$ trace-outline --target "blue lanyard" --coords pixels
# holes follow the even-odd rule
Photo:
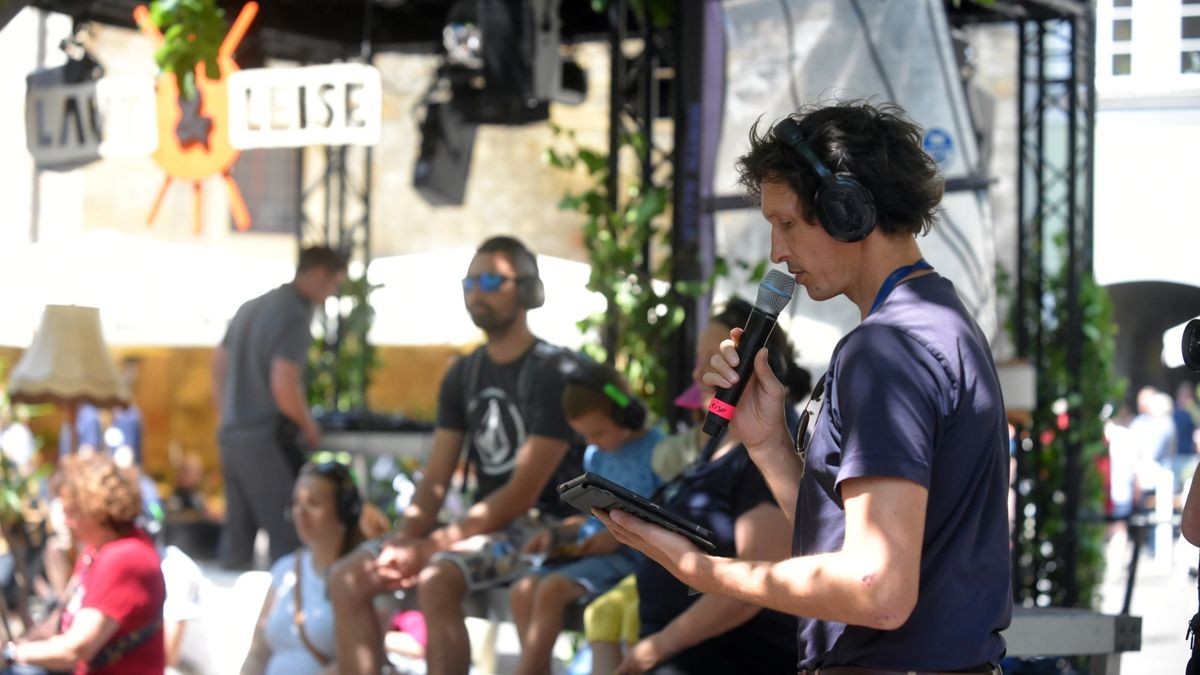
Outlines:
[[[887,277],[875,298],[868,315],[873,314],[886,299],[895,288],[899,282],[915,271],[922,270],[933,270],[932,266],[922,258],[910,265],[903,266],[895,270]]]

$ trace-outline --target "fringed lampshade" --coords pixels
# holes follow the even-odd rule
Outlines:
[[[69,305],[47,305],[33,342],[13,369],[9,377],[8,392],[11,401],[25,403],[56,403],[66,408],[71,413],[80,403],[90,403],[99,407],[108,407],[129,401],[129,391],[122,379],[103,339],[98,308]]]

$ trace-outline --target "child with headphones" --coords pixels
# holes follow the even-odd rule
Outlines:
[[[337,461],[309,462],[302,466],[294,487],[290,514],[302,546],[294,552],[279,559],[271,568],[272,583],[265,600],[248,655],[241,671],[243,675],[285,672],[299,675],[324,673],[334,662],[334,616],[326,588],[326,572],[336,560],[355,548],[365,538],[360,526],[363,503],[348,467]]]
[[[549,672],[551,652],[569,606],[583,603],[604,592],[634,570],[639,555],[618,544],[594,516],[573,516],[551,529],[542,530],[525,545],[524,553],[550,556],[549,563],[514,583],[510,592],[512,614],[520,636],[522,651],[517,673]],[[624,378],[613,368],[583,361],[576,372],[568,375],[562,398],[563,410],[569,424],[588,444],[584,458],[584,469],[603,476],[647,497],[662,483],[650,466],[653,450],[663,437],[661,430],[646,428],[647,409],[632,394]]]

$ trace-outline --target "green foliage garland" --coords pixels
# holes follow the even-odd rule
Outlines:
[[[592,267],[587,289],[601,294],[607,302],[607,311],[579,321],[579,327],[585,334],[604,336],[608,348],[595,344],[585,346],[585,352],[599,361],[610,361],[626,375],[634,389],[659,416],[665,413],[672,394],[666,390],[668,356],[663,349],[683,321],[684,312],[670,283],[671,261],[668,255],[654,259],[655,247],[670,245],[670,224],[666,216],[671,197],[670,179],[654,186],[638,176],[629,180],[614,210],[607,190],[608,156],[602,152],[578,145],[574,132],[551,125],[557,144],[544,152],[543,159],[552,166],[567,171],[581,170],[587,175],[589,188],[565,195],[558,205],[561,209],[580,213],[585,217],[582,234]],[[648,141],[639,134],[624,134],[622,140],[641,155]]]
[[[338,347],[336,352],[328,348],[333,342],[333,336],[317,335],[310,351],[308,396],[310,404],[331,411],[365,410],[367,406],[367,394],[372,374],[378,365],[375,347],[366,339],[376,313],[370,303],[370,294],[381,286],[368,283],[365,270],[360,276],[346,281],[342,289],[341,298],[350,300],[351,305],[349,311],[340,315],[336,324]]]
[[[1124,394],[1125,382],[1114,374],[1116,328],[1112,318],[1112,306],[1106,290],[1089,275],[1082,275],[1078,300],[1082,314],[1082,375],[1078,391],[1068,368],[1067,347],[1072,337],[1067,335],[1067,289],[1069,269],[1065,257],[1059,269],[1045,278],[1045,308],[1032,307],[1027,316],[1041,319],[1042,366],[1038,374],[1038,409],[1033,413],[1027,451],[1023,453],[1022,502],[1033,507],[1032,517],[1018,516],[1018,570],[1015,601],[1026,605],[1065,606],[1067,589],[1073,580],[1081,607],[1094,606],[1104,569],[1104,529],[1105,489],[1095,464],[1105,453],[1103,409],[1118,402]],[[1073,443],[1082,449],[1076,465],[1081,472],[1076,520],[1075,580],[1065,578],[1071,568],[1064,556],[1063,546],[1069,533],[1064,511],[1066,504],[1066,455]],[[1055,242],[1061,251],[1065,243],[1060,235]]]
[[[196,96],[195,70],[197,65],[204,63],[206,76],[214,80],[221,76],[217,60],[219,49],[228,29],[224,10],[217,5],[216,0],[154,0],[149,7],[151,20],[163,35],[163,43],[155,53],[155,60],[161,71],[174,74],[182,97],[189,100]]]

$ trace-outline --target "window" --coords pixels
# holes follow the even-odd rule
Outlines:
[[[1119,8],[1120,7],[1132,7],[1132,0],[1113,0],[1113,7]]]
[[[1181,38],[1188,39],[1200,38],[1200,16],[1183,16],[1182,20]]]
[[[242,152],[231,172],[242,194],[252,221],[249,232],[287,234],[295,233],[300,217],[300,149],[288,148],[247,150]],[[231,229],[236,229],[231,219]]]
[[[1113,54],[1113,60],[1112,71],[1113,75],[1127,75],[1131,74],[1131,54]]]
[[[1132,32],[1132,19],[1118,19],[1113,21],[1113,41],[1118,42],[1127,42],[1131,40]]]
[[[1181,73],[1186,74],[1200,74],[1200,51],[1184,51],[1181,55]]]

